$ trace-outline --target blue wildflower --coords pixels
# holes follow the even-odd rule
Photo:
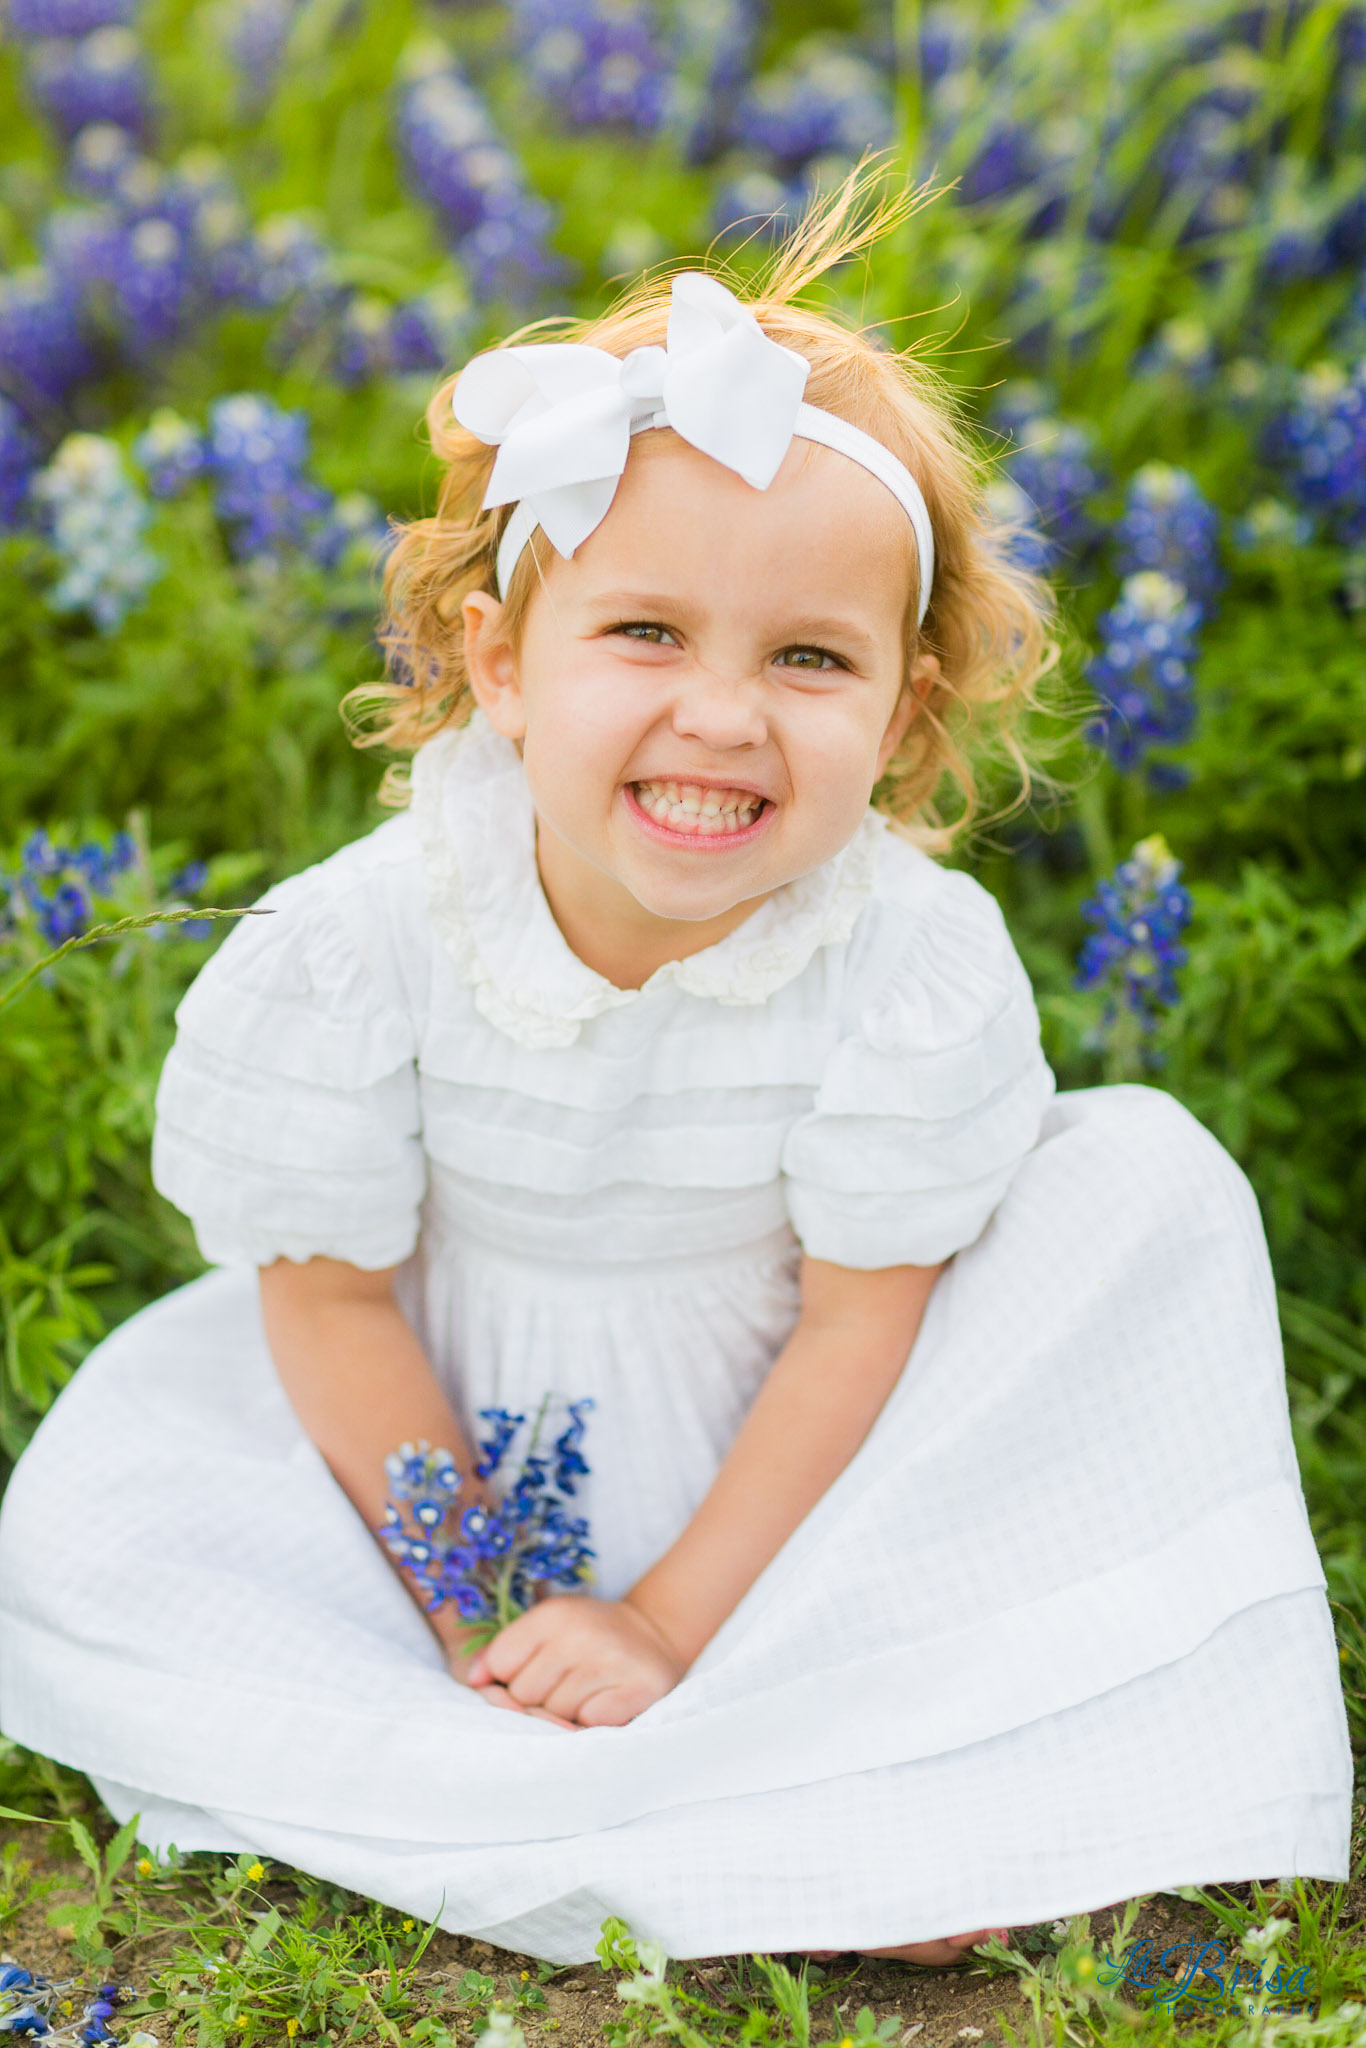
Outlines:
[[[1308,514],[1296,511],[1275,496],[1265,496],[1252,503],[1247,512],[1233,522],[1232,535],[1235,545],[1244,550],[1301,546],[1310,538],[1314,525]]]
[[[25,413],[36,414],[65,399],[73,387],[94,373],[95,360],[82,325],[79,303],[46,266],[31,266],[0,278],[0,387]]]
[[[512,0],[512,21],[521,57],[533,86],[569,126],[580,129],[617,128],[647,136],[659,129],[667,107],[672,74],[667,55],[656,39],[648,11],[635,0]]]
[[[142,46],[134,32],[126,26],[111,24],[77,38],[52,38],[32,45],[28,65],[30,86],[41,109],[66,140],[91,123],[109,122],[135,134],[146,133],[150,120],[147,74]]]
[[[1135,844],[1129,859],[1118,866],[1114,878],[1101,881],[1094,897],[1082,906],[1082,916],[1095,928],[1083,942],[1074,979],[1078,989],[1105,988],[1109,993],[1105,1028],[1112,1028],[1121,1009],[1135,1019],[1146,1034],[1156,1025],[1159,1007],[1173,1005],[1180,997],[1175,973],[1188,957],[1179,937],[1191,919],[1191,899],[1179,880],[1181,867],[1159,834]]]
[[[793,172],[821,154],[859,157],[866,148],[881,148],[891,136],[891,101],[885,75],[850,45],[820,33],[797,44],[778,68],[759,77],[737,107],[734,126],[739,141],[769,154],[779,166]]]
[[[437,286],[395,308],[389,324],[388,343],[391,367],[398,374],[442,371],[463,351],[470,338],[472,319],[466,300],[450,286]]]
[[[145,430],[133,443],[131,454],[142,470],[152,495],[160,499],[175,498],[206,471],[207,452],[203,438],[196,428],[171,409],[163,407],[153,413]]]
[[[137,1995],[134,1985],[101,1984],[95,1998],[86,2003],[81,2018],[54,2021],[60,2004],[69,2013],[77,1979],[54,1981],[11,1963],[0,1969],[0,2034],[43,2040],[46,2048],[73,2048],[76,2042],[92,2044],[116,2040],[109,2022],[119,2007]]]
[[[377,502],[366,493],[350,491],[334,499],[326,515],[310,536],[307,545],[309,556],[325,569],[369,567],[394,544],[396,537]]]
[[[1118,602],[1099,620],[1102,650],[1087,666],[1087,676],[1104,709],[1086,736],[1103,747],[1118,767],[1129,769],[1141,761],[1152,743],[1176,744],[1188,736],[1195,719],[1193,672],[1198,655],[1197,630],[1205,614],[1180,583],[1158,571],[1142,571],[1125,579]]]
[[[1366,361],[1348,371],[1329,361],[1316,365],[1297,380],[1293,402],[1270,425],[1264,437],[1264,453],[1282,474],[1303,507],[1322,518],[1332,538],[1353,544],[1366,535]]]
[[[1038,386],[1026,384],[1014,393],[1008,388],[993,412],[997,422],[1017,445],[1008,452],[1004,465],[1006,474],[1033,506],[1034,521],[1058,559],[1079,560],[1096,544],[1101,530],[1089,506],[1103,483],[1089,430],[1047,412],[1028,410],[1032,403],[1046,403],[1046,398]]]
[[[504,1456],[518,1429],[526,1419],[523,1414],[513,1414],[505,1409],[489,1408],[480,1411],[480,1419],[492,1426],[490,1435],[478,1441],[482,1455],[475,1467],[476,1477],[486,1478],[497,1472]]]
[[[22,39],[81,38],[103,27],[128,25],[134,17],[139,0],[8,0],[8,23],[14,34]]]
[[[0,394],[0,532],[18,527],[26,515],[30,483],[39,460],[39,448],[17,407],[8,399]]]
[[[999,547],[1008,561],[1033,573],[1046,574],[1055,565],[1057,550],[1038,525],[1037,510],[1028,495],[1008,476],[994,478],[984,491],[984,510]]]
[[[305,475],[310,427],[303,411],[285,412],[270,397],[244,392],[215,400],[209,412],[208,456],[218,514],[228,527],[232,549],[239,560],[275,555],[282,548],[303,544],[319,518],[330,509],[330,496]]]
[[[537,1585],[581,1586],[591,1575],[588,1521],[566,1514],[566,1502],[589,1469],[579,1449],[591,1400],[565,1404],[569,1420],[556,1440],[554,1457],[537,1453],[536,1443],[550,1403],[548,1396],[537,1418],[530,1445],[510,1488],[495,1506],[474,1502],[460,1511],[453,1535],[445,1533],[463,1481],[448,1453],[423,1441],[403,1445],[384,1460],[392,1494],[377,1533],[397,1562],[420,1582],[433,1612],[449,1600],[465,1622],[483,1624],[486,1639],[531,1604]],[[524,1417],[496,1407],[480,1412],[492,1431],[481,1443],[475,1475],[486,1478],[498,1470]],[[406,1525],[398,1501],[407,1502],[416,1534]]]
[[[713,224],[718,233],[738,233],[746,240],[754,236],[779,237],[788,232],[802,213],[806,199],[805,188],[798,179],[784,179],[764,170],[752,170],[720,186],[714,203]]]
[[[678,12],[673,23],[678,59],[669,118],[682,135],[685,160],[693,166],[712,162],[730,139],[739,98],[749,82],[763,16],[760,0],[692,0],[691,6]]]
[[[1218,557],[1219,517],[1201,493],[1193,477],[1185,471],[1158,461],[1143,466],[1132,479],[1123,513],[1113,532],[1116,566],[1121,576],[1152,569],[1180,582],[1208,616],[1224,580]]]
[[[53,543],[64,573],[47,597],[56,612],[85,611],[103,632],[114,631],[162,573],[163,563],[142,544],[150,509],[125,469],[118,443],[96,434],[76,434],[66,437],[50,464],[33,478],[33,497],[48,512]]]

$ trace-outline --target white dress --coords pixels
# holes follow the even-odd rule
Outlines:
[[[569,952],[538,886],[531,807],[516,752],[481,721],[420,751],[412,809],[268,894],[275,915],[242,920],[185,997],[159,1095],[153,1172],[217,1269],[136,1314],[89,1356],[21,1458],[0,1515],[0,1728],[89,1774],[118,1818],[141,1811],[143,1841],[274,1857],[460,1931],[559,1962],[587,1960],[609,1912],[678,1955],[898,1943],[1095,1908],[1142,1891],[1295,1873],[1346,1881],[1352,1769],[1331,1617],[1293,1453],[1270,1273],[1254,1197],[1225,1151],[1166,1094],[1127,1086],[1054,1096],[1028,985],[991,897],[911,848],[872,814],[840,856],[771,899],[723,941],[620,992]],[[603,1596],[619,1595],[686,1525],[796,1315],[798,1250],[857,1268],[952,1259],[905,1372],[866,1443],[673,1691],[625,1728],[572,1731],[494,1710],[450,1679],[426,1624],[285,1401],[262,1336],[254,1264],[321,1253],[373,1269],[401,1263],[399,1296],[459,1414],[591,1394],[586,1504]]]

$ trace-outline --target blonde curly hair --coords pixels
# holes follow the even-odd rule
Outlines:
[[[951,389],[911,350],[893,352],[868,334],[797,301],[828,270],[865,250],[903,222],[926,195],[902,192],[868,201],[885,174],[864,165],[812,204],[794,232],[749,287],[723,264],[706,264],[736,292],[768,335],[808,359],[807,401],[854,424],[887,446],[915,476],[927,502],[936,542],[932,603],[919,630],[909,604],[905,662],[932,652],[940,667],[872,799],[906,835],[932,853],[944,853],[979,812],[978,771],[988,757],[1011,766],[1019,789],[1010,811],[1028,798],[1032,773],[1016,728],[1059,656],[1050,631],[1054,605],[1048,585],[1010,559],[1007,530],[989,520],[983,501],[991,464],[974,446]],[[440,731],[466,722],[474,704],[465,661],[461,602],[473,591],[496,593],[495,552],[512,508],[480,509],[496,451],[457,423],[450,408],[455,374],[440,381],[425,412],[431,447],[442,466],[436,514],[403,525],[386,561],[381,637],[388,679],[349,691],[344,708],[354,745],[410,754]],[[509,337],[509,344],[533,338],[587,343],[617,355],[666,340],[671,269],[634,283],[601,317],[539,320]],[[501,626],[514,648],[551,550],[538,527],[510,578]],[[385,770],[379,799],[396,808],[407,802],[407,763],[395,762]]]

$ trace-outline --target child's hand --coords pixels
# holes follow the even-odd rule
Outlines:
[[[673,1688],[684,1672],[673,1651],[641,1613],[627,1604],[564,1594],[544,1600],[504,1628],[469,1668],[466,1681],[473,1686],[506,1692],[506,1703],[561,1719],[568,1726],[621,1726]]]

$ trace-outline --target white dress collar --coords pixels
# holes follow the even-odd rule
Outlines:
[[[573,1044],[584,1022],[667,985],[725,1004],[757,1004],[802,972],[820,947],[847,940],[871,892],[876,854],[886,821],[870,809],[851,841],[823,866],[777,890],[743,923],[716,944],[656,970],[639,990],[620,989],[576,957],[558,929],[541,886],[535,858],[535,817],[518,752],[477,710],[466,726],[441,732],[417,751],[412,768],[412,812],[420,845],[429,910],[435,930],[484,1018],[513,1039],[533,1049]]]

